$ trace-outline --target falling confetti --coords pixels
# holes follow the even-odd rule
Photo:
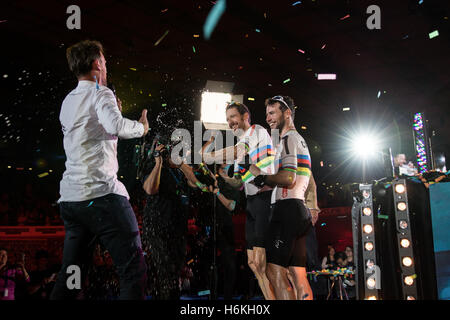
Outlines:
[[[203,27],[203,33],[205,40],[209,40],[210,37],[217,24],[224,12],[226,8],[226,0],[218,0],[208,15],[208,16]]]
[[[194,46],[192,47],[194,54],[196,51],[196,50]]]
[[[255,101],[255,99],[251,97],[248,97],[248,100],[251,101]]]
[[[88,204],[87,208],[88,207],[92,205],[94,201],[92,201]]]
[[[167,9],[161,10],[161,13],[164,13],[168,11],[168,7]]]
[[[298,2],[295,2],[291,5],[293,6],[297,6],[295,5],[301,4],[301,1],[296,1]]]
[[[137,71],[137,69],[135,68],[128,68],[133,71]]]
[[[195,38],[199,38],[199,35],[198,34],[194,34],[193,37]]]
[[[378,91],[377,99],[378,98],[381,96],[381,91]]]
[[[318,80],[336,80],[336,74],[318,74],[317,77]]]
[[[305,53],[305,51],[300,49],[297,50],[303,54]]]
[[[39,178],[42,178],[49,175],[49,173],[48,172],[44,172],[44,173],[38,175]]]
[[[260,33],[262,31],[259,29],[255,29],[256,32]]]
[[[345,112],[346,111],[350,111],[350,108],[349,107],[345,107],[341,110]]]
[[[283,81],[284,84],[290,82],[291,79],[289,78]]]
[[[439,36],[439,34],[438,30],[436,30],[434,31],[429,34],[429,38],[432,39],[438,36]]]
[[[340,20],[344,20],[350,17],[350,16],[348,13],[347,15],[341,18],[340,19]]]
[[[326,46],[326,44],[324,44],[321,48],[322,51]]]
[[[201,296],[210,294],[210,290],[206,290],[198,292],[198,296]]]
[[[419,5],[423,3],[423,0],[419,0]]]
[[[156,46],[166,37],[169,32],[169,30],[168,30],[155,42],[154,46]]]

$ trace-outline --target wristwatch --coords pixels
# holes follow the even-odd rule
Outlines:
[[[161,154],[159,150],[155,150],[153,153],[153,157],[155,157],[156,158],[161,156]]]

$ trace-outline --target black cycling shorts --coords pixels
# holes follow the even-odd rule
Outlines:
[[[271,197],[272,191],[265,191],[252,196],[248,196],[247,198],[246,219],[245,232],[247,247],[247,249],[253,250],[253,247],[260,247],[264,248],[266,234],[269,225],[271,209],[270,210],[271,202]]]
[[[291,266],[306,267],[306,235],[312,226],[311,217],[302,200],[298,199],[277,200],[274,209],[267,233],[265,245],[267,258],[267,263],[270,263],[285,267]]]

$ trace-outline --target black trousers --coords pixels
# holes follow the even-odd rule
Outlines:
[[[108,195],[90,200],[78,202],[60,202],[60,212],[65,228],[65,235],[62,267],[58,275],[57,280],[51,295],[50,299],[54,300],[75,298],[79,291],[75,289],[69,289],[66,283],[69,276],[67,270],[70,265],[80,266],[82,278],[87,270],[86,265],[92,261],[92,251],[88,248],[96,236],[110,254],[119,276],[120,282],[120,300],[133,300],[144,299],[144,291],[146,283],[146,273],[147,267],[144,259],[138,225],[132,208],[129,202],[125,197],[113,194]]]

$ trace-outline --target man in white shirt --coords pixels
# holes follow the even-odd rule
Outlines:
[[[147,268],[144,260],[139,230],[135,215],[129,201],[129,196],[125,187],[117,178],[118,165],[117,156],[117,137],[124,139],[143,137],[148,132],[147,110],[143,111],[139,121],[133,121],[122,117],[120,108],[112,91],[106,87],[107,79],[106,61],[103,52],[103,47],[99,42],[86,40],[69,47],[66,53],[69,67],[78,79],[78,86],[67,95],[62,104],[60,117],[64,138],[63,142],[66,156],[66,169],[60,184],[60,211],[65,227],[65,237],[62,267],[51,295],[52,300],[74,298],[78,290],[70,290],[65,282],[72,272],[68,272],[68,267],[72,265],[80,266],[83,278],[83,266],[90,261],[88,246],[97,237],[110,254],[120,276],[120,299],[143,299],[146,282],[146,274]]]
[[[266,258],[265,239],[270,217],[270,201],[272,188],[268,186],[260,187],[254,184],[255,178],[261,175],[273,174],[274,170],[274,157],[271,138],[268,132],[261,125],[250,125],[250,113],[247,107],[242,103],[234,102],[227,106],[226,111],[227,121],[230,128],[239,139],[236,145],[209,153],[203,153],[203,158],[208,162],[225,163],[225,160],[234,160],[235,169],[234,178],[224,177],[225,181],[236,188],[244,184],[247,200],[245,234],[247,247],[248,265],[255,274],[262,292],[266,300],[275,300],[266,275]],[[232,159],[227,159],[227,155],[232,155]],[[204,150],[212,140],[203,147]]]
[[[289,283],[288,272],[292,278],[298,300],[313,299],[312,292],[307,279],[306,268],[306,236],[312,227],[310,214],[305,205],[305,195],[311,176],[311,162],[308,148],[305,141],[296,130],[293,120],[295,113],[293,100],[286,96],[275,96],[266,100],[266,120],[272,129],[280,130],[281,141],[276,148],[275,170],[278,170],[276,174],[264,176],[264,184],[275,188],[273,193],[275,204],[266,239],[267,265],[266,273],[274,289],[276,300],[294,300],[296,295]]]

